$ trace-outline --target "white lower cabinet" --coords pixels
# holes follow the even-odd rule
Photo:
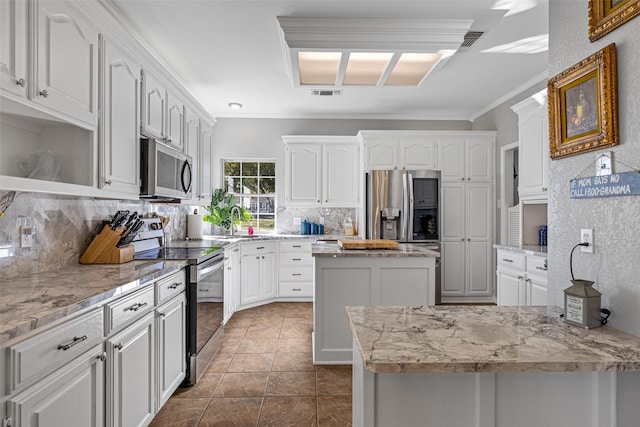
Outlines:
[[[166,303],[156,309],[157,345],[157,384],[158,394],[157,398],[158,404],[158,409],[163,406],[185,377],[186,367],[186,297],[183,294]]]
[[[154,314],[152,311],[119,333],[107,339],[106,346],[108,364],[107,369],[107,426],[115,427],[144,426],[150,423],[155,413],[154,369],[155,363]]]
[[[311,301],[313,296],[313,262],[311,254],[311,241],[293,241],[287,240],[279,242],[278,252],[279,275],[278,296],[281,298],[286,298],[304,301]]]
[[[276,298],[277,294],[277,242],[262,242],[252,243],[243,243],[241,246],[241,269],[240,306],[245,306],[257,303],[263,303]]]
[[[7,401],[8,417],[3,425],[15,427],[65,427],[74,426],[93,427],[104,426],[104,364],[105,359],[102,342],[28,388],[12,397]]]
[[[499,249],[497,252],[497,268],[496,272],[497,280],[497,305],[504,305],[523,306],[532,305],[547,305],[547,294],[546,259],[542,257],[533,255],[527,255],[507,250]]]
[[[240,279],[241,275],[240,262],[240,249],[239,245],[235,245],[225,250],[224,283],[224,315],[223,322],[225,325],[237,309],[240,303],[239,299],[240,295]]]

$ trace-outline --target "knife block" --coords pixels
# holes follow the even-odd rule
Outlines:
[[[105,225],[101,232],[95,237],[80,259],[80,263],[85,264],[118,264],[133,261],[134,251],[134,246],[130,244],[122,248],[116,246],[121,237],[124,227],[119,227],[113,231],[109,225]]]

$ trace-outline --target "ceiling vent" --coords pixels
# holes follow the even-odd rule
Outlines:
[[[461,44],[460,48],[468,47],[472,46],[484,33],[485,32],[474,31],[470,31],[465,34],[463,43]]]
[[[333,96],[342,95],[342,90],[326,90],[312,89],[311,91],[311,95],[314,96]]]

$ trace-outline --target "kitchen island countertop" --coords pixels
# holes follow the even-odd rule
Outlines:
[[[588,330],[568,325],[561,320],[558,315],[548,314],[547,307],[471,306],[405,307],[406,306],[366,307],[346,307],[355,344],[359,351],[365,368],[372,373],[441,373],[516,372],[640,371],[640,338],[625,333],[607,326]]]
[[[58,270],[35,274],[28,277],[0,280],[0,300],[2,304],[0,311],[0,346],[8,341],[26,334],[36,329],[57,321],[67,316],[131,291],[156,279],[175,272],[186,266],[186,261],[153,261],[136,261],[120,264],[97,264],[85,265],[79,264]]]
[[[436,258],[440,256],[438,252],[428,249],[416,244],[400,244],[398,249],[343,249],[337,244],[312,244],[312,256],[321,257],[432,257]]]

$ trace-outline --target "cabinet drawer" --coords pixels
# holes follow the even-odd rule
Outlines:
[[[45,374],[56,366],[61,365],[92,346],[103,337],[103,329],[104,321],[102,307],[70,321],[9,348],[9,364],[10,392],[14,390],[38,374]]]
[[[186,276],[184,270],[165,278],[158,281],[156,286],[157,294],[157,300],[158,304],[159,304],[170,299],[174,296],[184,291],[186,287]]]
[[[499,250],[497,253],[497,264],[498,268],[507,268],[520,270],[524,271],[525,267],[525,260],[526,258],[524,254],[515,253],[510,251],[505,251]]]
[[[267,242],[263,241],[260,242],[243,243],[241,250],[242,256],[247,255],[254,255],[268,253],[272,253],[277,251],[277,242]]]
[[[311,240],[306,240],[304,241],[279,241],[279,249],[280,253],[287,253],[291,252],[295,253],[300,252],[311,253]]]
[[[154,308],[154,289],[151,284],[144,289],[110,303],[105,306],[106,312],[106,330],[107,335],[135,319],[150,310]]]
[[[298,283],[293,282],[289,283],[280,283],[279,288],[279,297],[313,297],[313,284],[308,282],[304,283]]]
[[[311,253],[279,253],[279,260],[280,266],[288,266],[292,267],[304,265],[307,266],[312,266],[312,257]]]
[[[528,274],[540,275],[546,277],[547,275],[547,259],[545,258],[534,256],[527,256],[527,263],[526,270]]]
[[[281,267],[279,270],[279,278],[281,282],[288,282],[292,281],[301,282],[312,282],[313,278],[313,268],[309,266],[304,267]]]

